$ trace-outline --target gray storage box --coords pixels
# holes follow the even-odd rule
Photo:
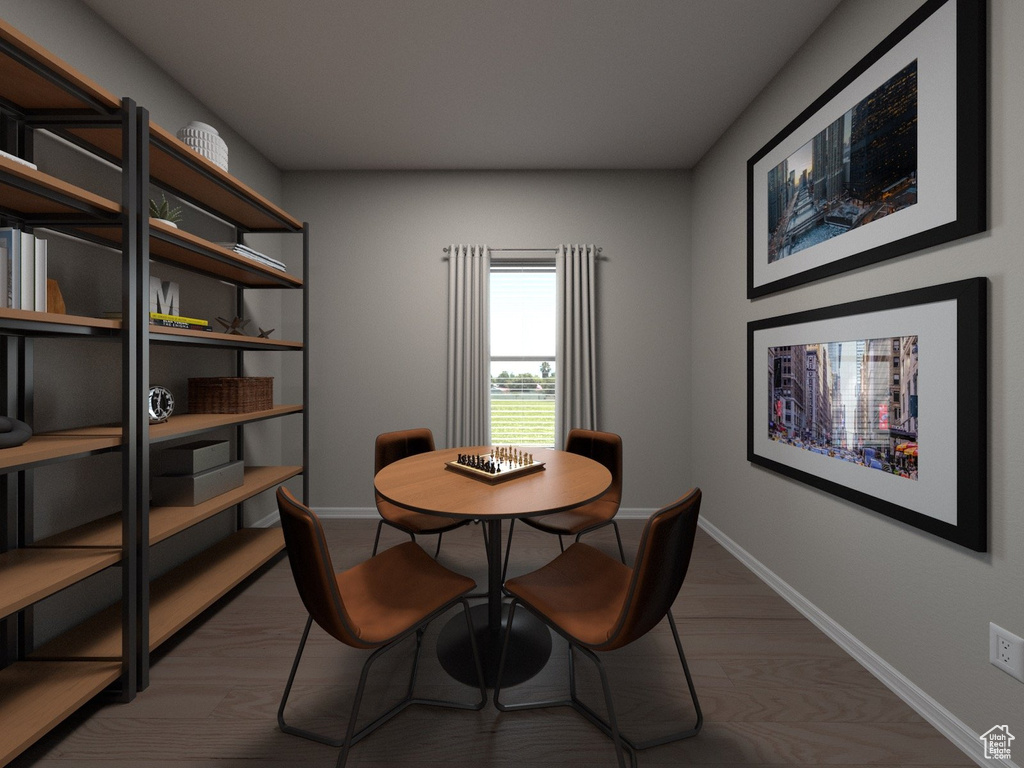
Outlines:
[[[153,504],[165,506],[194,506],[223,493],[242,485],[244,481],[244,461],[237,460],[202,472],[184,475],[151,477],[151,494]]]
[[[230,446],[228,441],[200,440],[156,451],[151,455],[151,474],[156,476],[173,475],[188,475],[202,472],[222,465],[230,461]]]

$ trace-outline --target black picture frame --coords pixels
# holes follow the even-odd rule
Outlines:
[[[971,279],[748,322],[748,461],[975,551],[987,552],[987,278]],[[900,381],[899,396],[910,409],[897,414],[885,410],[886,432],[881,431],[881,401],[890,395],[898,403],[896,388],[874,400],[878,368],[891,363],[873,350],[885,350],[884,343],[899,341],[913,358],[913,381],[908,369]],[[802,403],[785,404],[796,397],[795,382],[803,381]],[[828,423],[811,420],[812,409],[830,414]]]
[[[984,231],[987,226],[986,179],[986,0],[929,0],[748,160],[747,171],[748,300]],[[815,141],[820,162],[809,183],[789,179],[789,159],[799,164]],[[908,152],[911,141],[915,157],[905,161],[900,182],[882,186],[897,170],[881,170],[886,152]],[[882,122],[904,120],[901,130],[893,129],[881,143],[869,140],[877,128],[865,115]],[[844,149],[827,137],[844,133],[838,121],[846,119]],[[900,94],[913,94],[913,106],[900,108]],[[808,214],[808,197],[813,198],[814,210]],[[812,219],[817,232],[808,234]],[[912,61],[913,77],[906,75]]]

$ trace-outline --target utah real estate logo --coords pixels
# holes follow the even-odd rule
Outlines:
[[[1002,759],[1009,760],[1011,757],[1011,742],[1016,738],[1010,733],[1007,725],[999,725],[992,728],[980,737],[984,744],[984,757],[987,759]]]

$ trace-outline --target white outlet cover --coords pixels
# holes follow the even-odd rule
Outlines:
[[[994,665],[1024,683],[1024,639],[993,623],[990,623],[990,662]],[[1009,661],[1000,660],[1000,638],[1009,644],[1008,653]]]

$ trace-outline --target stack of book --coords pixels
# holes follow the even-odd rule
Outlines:
[[[149,315],[151,325],[166,327],[180,328],[212,332],[212,328],[207,320],[199,319],[176,315],[172,315],[154,312],[150,312]],[[122,311],[109,311],[102,314],[103,318],[110,319],[121,320],[123,316]]]
[[[281,271],[286,271],[286,265],[282,262],[252,249],[240,243],[221,243],[222,246],[244,257]]]
[[[47,308],[47,241],[14,227],[0,228],[0,307],[46,312]]]

